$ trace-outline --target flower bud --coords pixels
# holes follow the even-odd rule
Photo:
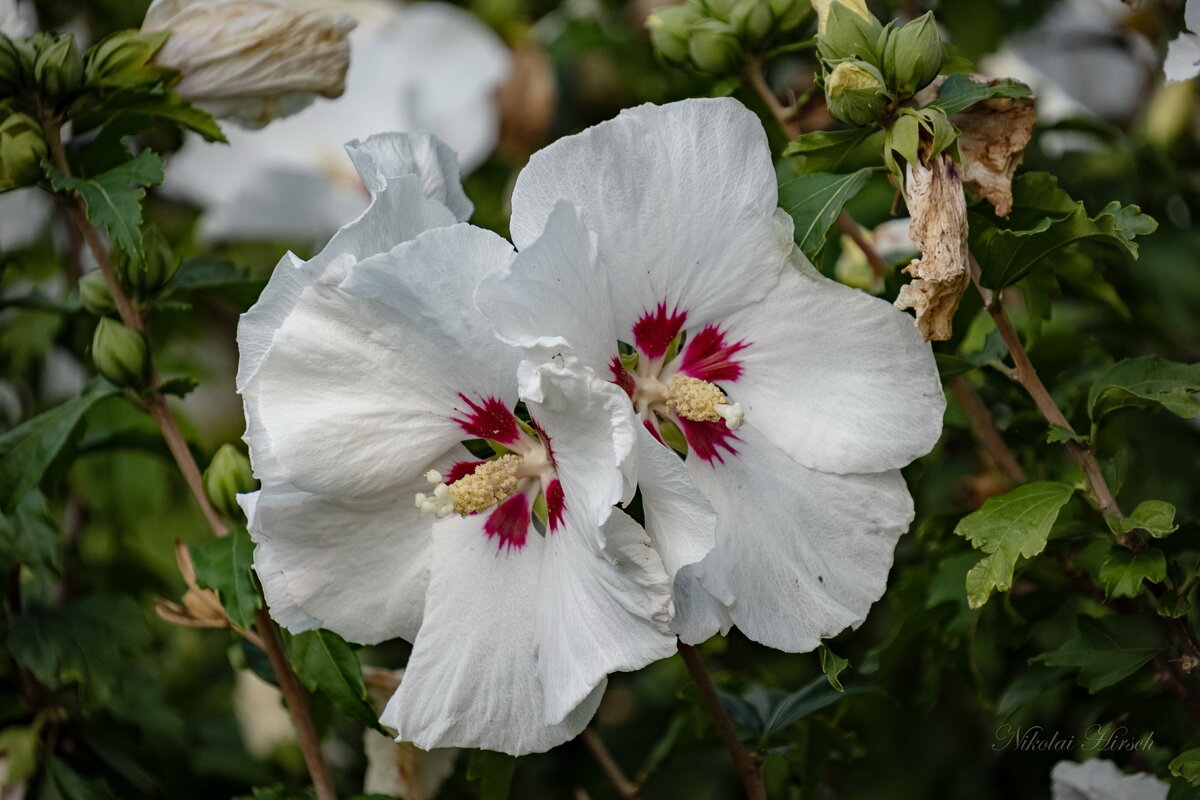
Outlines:
[[[732,13],[737,0],[702,0],[703,7],[706,14],[709,18],[724,22],[730,22]]]
[[[665,60],[679,64],[687,63],[688,58],[688,42],[691,26],[703,19],[702,13],[690,6],[684,5],[658,8],[647,18],[646,25],[654,47]]]
[[[24,71],[22,63],[21,54],[14,41],[0,31],[0,95],[12,95],[22,83],[22,75]]]
[[[735,31],[731,25],[710,19],[701,22],[693,26],[688,43],[688,50],[691,61],[700,70],[713,74],[725,74],[735,71],[741,66],[744,56],[741,44]]]
[[[818,13],[818,35],[825,36],[832,5],[841,5],[858,15],[865,20],[875,20],[867,6],[865,0],[812,0],[812,6]]]
[[[812,4],[807,0],[769,0],[769,4],[776,21],[775,25],[778,31],[786,33],[798,27],[807,17],[812,8]]]
[[[902,97],[911,96],[936,78],[942,64],[943,46],[932,12],[928,13],[891,32],[888,36],[883,51],[883,73],[888,84]]]
[[[148,225],[143,232],[142,258],[132,257],[119,248],[114,255],[114,264],[118,278],[123,286],[139,300],[148,300],[154,298],[174,275],[179,267],[169,244],[156,226]]]
[[[145,342],[141,335],[109,317],[102,317],[94,333],[92,345],[92,357],[93,363],[101,375],[120,386],[137,387],[141,385],[144,376],[147,354]]]
[[[762,41],[772,32],[775,19],[768,0],[738,0],[731,13],[731,23],[743,40],[752,44],[756,44]]]
[[[203,485],[205,493],[213,507],[223,516],[233,519],[239,519],[242,513],[236,499],[237,494],[253,491],[256,485],[249,460],[233,445],[228,443],[221,446],[214,455],[208,467],[203,474]]]
[[[45,158],[47,151],[41,128],[35,120],[27,115],[18,113],[9,113],[0,123],[0,193],[36,183],[42,175],[41,161]]]
[[[73,35],[67,34],[43,34],[33,66],[33,77],[44,96],[54,101],[68,101],[74,97],[83,86],[83,60]]]
[[[88,86],[117,88],[153,85],[174,75],[174,70],[148,64],[170,36],[166,32],[144,33],[136,31],[121,31],[107,37],[88,50],[85,57],[85,75]]]
[[[844,61],[838,64],[826,81],[826,98],[830,113],[837,119],[850,125],[864,126],[879,121],[886,112],[891,99],[880,72],[870,65],[861,61]]]
[[[181,77],[174,90],[219,117],[233,119],[248,127],[261,127],[273,119],[299,111],[317,96],[338,97],[342,93],[350,56],[349,32],[355,24],[351,18],[336,12],[300,9],[278,0],[153,0],[143,24],[142,33],[165,31],[172,35],[154,57],[154,63],[179,70]]]
[[[839,0],[826,3],[822,17],[821,31],[818,35],[818,53],[830,65],[845,59],[858,59],[878,68],[881,63],[880,54],[884,29],[880,22],[860,3],[847,3]],[[815,5],[820,14],[822,5]]]
[[[88,312],[97,316],[104,316],[111,313],[115,310],[115,305],[102,272],[95,270],[84,275],[79,281],[78,285],[81,305]]]

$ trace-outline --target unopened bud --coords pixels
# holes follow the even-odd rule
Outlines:
[[[843,61],[837,65],[826,82],[826,98],[830,113],[837,119],[850,125],[863,126],[879,121],[886,112],[891,98],[888,93],[881,74],[871,65],[861,61]]]
[[[738,0],[702,0],[703,9],[709,18],[724,22],[731,21],[733,10]]]
[[[11,95],[23,84],[22,75],[24,71],[20,52],[15,43],[10,37],[0,31],[0,95]]]
[[[41,34],[33,69],[33,76],[40,90],[46,98],[58,102],[71,101],[82,87],[83,79],[83,60],[73,35],[67,34]]]
[[[883,51],[883,73],[887,82],[902,97],[911,96],[936,78],[941,67],[943,56],[943,45],[932,12],[928,13],[891,32],[888,36]]]
[[[794,29],[804,22],[812,8],[812,4],[807,0],[769,0],[769,4],[776,21],[775,25],[778,31],[786,33]]]
[[[137,387],[141,385],[144,375],[147,356],[145,341],[141,335],[109,317],[101,317],[95,331],[92,344],[92,357],[93,363],[101,375],[120,386]]]
[[[855,13],[865,20],[875,20],[867,6],[865,0],[812,0],[812,6],[818,14],[818,35],[825,35],[832,5],[841,5]]]
[[[88,312],[97,316],[104,316],[111,313],[115,310],[115,305],[104,276],[98,269],[83,275],[78,284],[81,305]]]
[[[138,299],[143,301],[153,299],[174,275],[179,267],[168,241],[154,225],[147,225],[143,232],[143,244],[141,257],[131,256],[123,250],[117,250],[113,258],[118,278],[123,286]]]
[[[736,32],[731,25],[710,19],[701,22],[693,27],[689,38],[688,49],[691,61],[700,70],[717,75],[730,73],[739,69],[745,56]]]
[[[822,22],[818,36],[818,53],[830,66],[844,59],[855,59],[866,62],[878,68],[881,63],[884,29],[880,22],[866,10],[865,5],[834,0],[823,4],[825,13],[821,13],[822,5],[815,5],[821,15]]]
[[[278,0],[214,0],[182,4],[173,0],[153,0],[142,27],[142,33],[166,31],[172,35],[154,57],[155,64],[179,70],[181,77],[174,90],[219,117],[234,119],[249,127],[261,127],[275,118],[297,112],[318,96],[337,97],[342,94],[350,56],[348,34],[356,23],[346,15],[330,11],[306,10]]]
[[[167,32],[145,33],[127,30],[112,34],[89,49],[85,56],[85,75],[88,86],[117,88],[152,85],[166,80],[174,74],[174,70],[149,64],[154,55],[161,49],[169,36]]]
[[[228,443],[221,446],[214,455],[208,467],[203,474],[203,485],[205,493],[213,507],[223,516],[233,519],[241,519],[242,512],[237,501],[237,494],[253,491],[256,485],[249,460],[233,445]]]
[[[42,175],[41,163],[48,152],[41,128],[34,119],[24,114],[10,112],[0,123],[0,193],[36,183]]]
[[[679,64],[687,63],[688,58],[688,43],[691,27],[704,18],[702,14],[690,5],[659,7],[647,18],[646,23],[653,46],[665,60]]]
[[[731,23],[743,40],[753,45],[759,43],[769,35],[772,31],[775,20],[768,0],[738,0],[731,13]]]

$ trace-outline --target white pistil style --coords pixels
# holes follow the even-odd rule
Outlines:
[[[435,484],[432,497],[419,492],[415,497],[415,505],[426,513],[442,518],[452,513],[467,515],[479,512],[500,504],[516,493],[518,486],[518,471],[524,461],[521,456],[509,453],[492,460],[483,462],[471,473],[449,484],[444,483],[441,474],[434,470],[427,472],[425,478]]]
[[[715,422],[723,419],[728,429],[735,430],[744,422],[744,411],[740,403],[730,403],[723,391],[713,383],[681,374],[676,374],[668,385],[663,388],[662,395],[666,405],[681,417],[694,421]]]

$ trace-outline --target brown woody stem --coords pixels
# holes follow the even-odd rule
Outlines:
[[[642,800],[643,796],[640,791],[640,787],[626,776],[601,739],[594,731],[588,728],[581,733],[580,737],[620,796],[626,800]]]

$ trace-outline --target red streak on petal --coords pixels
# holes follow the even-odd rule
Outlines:
[[[510,410],[498,398],[490,397],[484,399],[482,405],[478,405],[461,393],[460,398],[470,408],[471,412],[460,417],[452,417],[453,421],[459,424],[465,431],[473,436],[509,445],[519,439],[519,430],[516,419]],[[464,413],[456,409],[459,414]]]
[[[613,376],[612,382],[619,386],[631,399],[636,388],[636,379],[625,368],[618,356],[614,356],[610,363],[610,370]]]
[[[554,532],[561,524],[564,512],[564,493],[559,479],[554,479],[548,485],[546,491],[549,529]]]
[[[651,358],[659,358],[667,352],[671,342],[679,332],[686,321],[687,312],[676,310],[668,313],[665,302],[658,304],[654,311],[645,313],[633,326],[634,343],[644,356]]]
[[[525,543],[528,530],[531,523],[530,508],[524,493],[518,493],[509,498],[489,513],[484,525],[484,530],[489,539],[498,538],[498,548],[504,550],[521,549]]]
[[[732,443],[740,440],[733,431],[729,430],[723,422],[709,422],[695,421],[676,416],[675,420],[680,427],[688,443],[690,452],[710,463],[724,463],[724,457],[720,450],[724,450],[733,455],[737,455],[738,451]]]
[[[473,474],[477,467],[486,462],[482,461],[464,461],[454,464],[444,478],[444,483],[449,484],[469,475]]]
[[[649,419],[643,419],[644,426],[658,442],[665,445],[661,435],[656,424],[655,424]]]
[[[716,327],[708,325],[691,338],[685,348],[680,364],[679,371],[691,377],[711,382],[735,381],[741,376],[742,364],[733,357],[751,344],[744,340],[731,343],[727,340],[726,334]]]

